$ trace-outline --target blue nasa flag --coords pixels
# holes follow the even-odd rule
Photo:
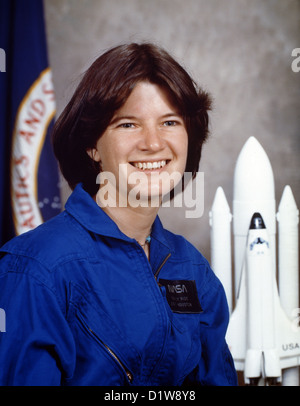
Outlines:
[[[5,53],[5,69],[0,69],[0,146],[1,150],[0,165],[0,222],[0,246],[12,237],[34,228],[60,212],[59,178],[57,164],[53,154],[50,139],[50,133],[55,113],[55,100],[51,72],[48,64],[44,18],[43,0],[0,0],[0,47]]]

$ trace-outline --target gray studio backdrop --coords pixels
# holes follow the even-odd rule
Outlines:
[[[274,170],[277,206],[285,184],[291,185],[298,207],[300,206],[299,165],[300,137],[300,72],[294,72],[291,67],[293,49],[300,48],[300,0],[45,0],[45,7],[49,56],[56,91],[57,113],[61,112],[76,87],[81,75],[94,59],[107,49],[120,43],[138,41],[152,41],[164,47],[183,64],[196,81],[212,94],[214,101],[214,109],[211,115],[211,136],[204,148],[200,169],[204,174],[205,183],[204,194],[204,214],[198,219],[186,219],[184,208],[161,209],[161,218],[166,227],[188,238],[210,260],[209,222],[208,215],[217,187],[222,185],[231,208],[232,204],[234,167],[238,154],[248,137],[255,136],[267,152]],[[66,183],[62,182],[62,196],[64,202],[70,192]]]

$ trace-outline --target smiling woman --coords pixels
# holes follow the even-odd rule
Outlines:
[[[236,375],[225,337],[228,320],[228,308],[223,288],[204,257],[185,239],[164,229],[157,214],[164,194],[171,192],[188,171],[196,176],[203,143],[208,135],[209,96],[196,86],[185,70],[166,52],[151,44],[129,44],[114,48],[98,58],[87,71],[69,103],[56,123],[53,135],[54,148],[63,174],[74,190],[61,214],[32,231],[10,241],[0,250],[0,304],[7,314],[7,327],[5,333],[0,335],[0,385],[54,385],[151,386],[195,384],[208,385],[236,385]]]
[[[140,185],[139,190],[141,199],[147,199],[157,195],[161,197],[170,191],[170,187],[166,184],[162,184],[160,177],[153,177],[154,173],[158,174],[163,171],[170,175],[174,172],[180,172],[179,181],[183,175],[186,165],[187,155],[188,137],[184,121],[177,113],[166,91],[157,85],[142,81],[137,84],[122,107],[116,112],[107,128],[97,142],[96,147],[88,150],[90,157],[100,163],[101,171],[111,172],[115,176],[117,186],[116,197],[119,201],[118,195],[121,191],[119,175],[119,165],[127,165],[126,173],[129,177],[133,172],[140,171],[148,175],[144,187]],[[126,192],[130,192],[134,185],[123,179],[128,185]],[[105,209],[109,212],[109,206]],[[122,200],[126,199],[126,195]]]

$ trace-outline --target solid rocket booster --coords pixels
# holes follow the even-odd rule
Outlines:
[[[238,157],[235,168],[234,177],[233,204],[233,223],[234,245],[235,283],[235,293],[237,294],[247,238],[250,221],[254,212],[261,213],[269,233],[273,264],[275,270],[276,260],[275,237],[276,231],[275,208],[275,197],[274,178],[272,168],[268,157],[260,144],[255,137],[250,137],[244,145]]]
[[[211,266],[215,273],[222,283],[225,290],[230,313],[232,310],[232,274],[231,251],[231,225],[232,215],[222,187],[218,187],[215,196],[211,210],[209,214],[211,230],[210,237],[211,235]]]
[[[282,196],[278,209],[277,217],[278,223],[278,235],[279,245],[278,256],[279,278],[279,289],[282,306],[288,316],[292,317],[291,312],[295,309],[299,307],[299,296],[298,291],[299,283],[298,264],[299,258],[298,249],[298,234],[299,212],[297,208],[295,200],[290,187],[287,185],[284,190]]]
[[[287,315],[291,319],[298,316],[299,308],[299,269],[298,233],[299,213],[291,188],[287,185],[284,189],[278,209],[277,217],[278,225],[278,269],[280,298],[282,307]],[[296,367],[287,369],[283,373],[283,384],[286,386],[299,386],[299,368]]]

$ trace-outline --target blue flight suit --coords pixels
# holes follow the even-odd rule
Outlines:
[[[0,308],[6,312],[6,332],[0,332],[0,385],[79,385],[122,386],[126,385],[151,386],[192,384],[213,385],[237,385],[236,374],[230,353],[224,338],[228,322],[228,309],[223,288],[204,257],[185,239],[164,229],[157,216],[152,228],[149,261],[137,241],[124,235],[117,226],[83,189],[79,184],[71,195],[63,212],[35,229],[8,242],[0,251]]]

